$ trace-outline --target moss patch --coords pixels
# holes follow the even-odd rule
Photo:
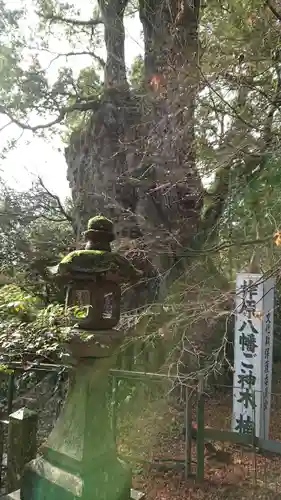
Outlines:
[[[63,275],[71,273],[81,272],[90,274],[111,271],[118,274],[125,280],[134,280],[142,275],[130,262],[129,260],[119,254],[106,251],[94,250],[82,250],[80,251],[73,251],[62,259],[59,265],[59,274]]]
[[[86,255],[99,256],[108,252],[101,250],[83,250],[79,251],[74,251],[70,253],[61,260],[60,264],[64,264],[72,262],[74,258]]]
[[[93,217],[92,217],[88,222],[87,226],[88,230],[94,229],[96,230],[100,230],[112,232],[113,230],[113,222],[107,218],[101,215]]]

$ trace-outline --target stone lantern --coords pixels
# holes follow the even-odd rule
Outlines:
[[[109,370],[113,366],[118,349],[123,338],[123,332],[114,328],[118,323],[120,316],[120,284],[126,281],[131,282],[139,279],[141,274],[127,259],[111,251],[110,244],[114,238],[112,221],[100,216],[90,219],[85,235],[86,243],[84,250],[75,251],[66,256],[55,269],[56,274],[67,290],[66,305],[74,310],[72,319],[73,325],[65,343],[74,365],[71,374],[67,399],[52,432],[41,450],[41,455],[27,465],[22,480],[20,495],[21,500],[130,500],[131,474],[129,467],[118,458],[112,432],[108,408],[108,396]],[[74,313],[76,308],[83,306],[87,310],[84,315]]]

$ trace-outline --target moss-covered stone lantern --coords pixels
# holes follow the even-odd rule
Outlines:
[[[75,305],[79,302],[78,295],[84,293],[84,297],[86,297],[88,308],[86,317],[76,319],[79,327],[96,330],[106,330],[116,326],[120,318],[120,282],[133,281],[139,278],[140,274],[127,259],[116,253],[111,252],[110,243],[114,240],[113,225],[111,221],[100,215],[89,220],[87,230],[85,233],[86,245],[85,250],[75,251],[63,258],[58,267],[57,272],[61,279],[66,283],[68,288],[66,305],[70,307]],[[106,302],[111,310],[109,315],[106,309]]]
[[[42,454],[25,467],[20,495],[22,500],[130,500],[131,471],[117,456],[108,409],[108,396],[109,370],[114,364],[118,348],[123,338],[123,332],[114,328],[120,319],[120,284],[125,281],[137,281],[141,275],[127,259],[111,251],[110,245],[114,238],[113,223],[105,217],[100,216],[90,219],[85,236],[86,242],[85,249],[73,252],[63,258],[54,271],[67,288],[66,305],[72,307],[86,306],[86,314],[82,317],[73,315],[73,326],[65,343],[74,363],[70,380],[68,396],[58,420],[46,443],[42,448]]]

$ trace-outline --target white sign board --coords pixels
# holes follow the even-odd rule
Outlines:
[[[235,330],[234,349],[233,409],[232,430],[244,434],[248,434],[267,439],[269,430],[271,381],[272,372],[273,326],[274,300],[274,279],[265,280],[263,275],[242,273],[237,275],[236,288]]]
[[[271,401],[272,368],[273,360],[273,343],[274,307],[274,298],[275,284],[273,279],[270,279],[264,282],[264,305],[263,328],[263,363],[262,367],[263,379],[263,409],[264,415],[261,424],[261,438],[268,439],[270,419]]]

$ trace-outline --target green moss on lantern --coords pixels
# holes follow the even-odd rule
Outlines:
[[[77,250],[79,251],[74,251],[65,256],[61,261],[60,264],[64,264],[72,262],[75,257],[77,257],[85,255],[90,255],[95,256],[104,254],[106,252],[102,250]]]
[[[81,250],[79,251],[73,251],[62,259],[58,267],[58,273],[62,276],[68,274],[80,272],[90,275],[93,274],[103,273],[111,271],[119,275],[124,279],[134,279],[138,277],[142,274],[125,258],[118,254],[105,251],[95,250]]]
[[[68,279],[77,279],[78,274],[83,279],[93,279],[94,275],[101,274],[111,273],[115,275],[114,280],[119,278],[123,281],[132,281],[142,276],[142,272],[138,271],[126,258],[116,253],[111,252],[110,242],[114,239],[113,222],[103,216],[99,215],[91,218],[88,222],[88,228],[84,235],[87,242],[85,250],[77,250],[70,253],[63,258],[57,267],[49,268],[52,273]]]
[[[87,228],[89,230],[93,230],[91,229],[107,231],[111,233],[112,231],[113,233],[113,222],[109,219],[101,215],[93,217],[88,221]]]

